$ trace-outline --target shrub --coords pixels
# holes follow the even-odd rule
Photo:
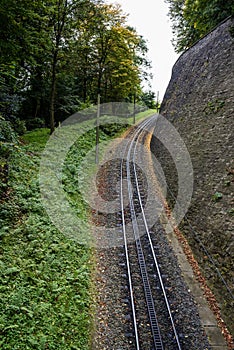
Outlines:
[[[18,135],[23,135],[27,130],[25,123],[25,121],[21,120],[18,118],[17,118],[14,120],[13,127],[15,131]]]
[[[26,120],[26,126],[27,130],[31,131],[32,130],[39,128],[41,128],[45,127],[45,123],[43,119],[39,118],[32,118],[34,119],[30,119]]]

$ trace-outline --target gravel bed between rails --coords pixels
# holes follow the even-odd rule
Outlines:
[[[93,337],[92,349],[96,350],[98,349],[103,350],[107,349],[116,350],[125,349],[136,350],[131,319],[131,310],[128,298],[128,286],[126,272],[124,250],[121,246],[107,249],[97,249],[96,254],[96,259],[97,269],[95,277],[96,291],[96,302],[95,331]],[[153,242],[158,249],[157,253],[171,307],[182,347],[183,350],[210,350],[211,348],[200,321],[196,305],[188,287],[185,283],[181,274],[177,259],[169,242],[166,234],[160,222],[158,220],[150,231]],[[113,182],[113,175],[120,173],[120,162],[115,162],[102,167],[102,171],[99,172],[99,189],[105,194],[105,198],[112,198],[117,195],[113,185],[116,183],[116,178]],[[93,220],[97,225],[105,223],[111,226],[118,225],[121,231],[120,213],[110,216],[103,217],[100,213],[93,213]],[[165,349],[170,350],[176,350],[170,341],[165,340]],[[145,341],[140,348],[143,350],[149,350],[153,349]],[[119,158],[119,152],[116,148],[116,158]],[[145,324],[146,330],[149,325]],[[102,236],[97,238],[102,240]]]

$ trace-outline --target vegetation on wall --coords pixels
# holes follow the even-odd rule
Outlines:
[[[169,5],[169,15],[171,19],[173,32],[174,36],[173,41],[176,51],[181,52],[187,49],[221,22],[229,16],[234,14],[234,4],[232,0],[225,0],[227,1],[219,0],[165,0]]]

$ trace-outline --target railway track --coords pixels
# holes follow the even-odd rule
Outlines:
[[[144,192],[141,186],[141,175],[136,165],[137,151],[137,146],[144,138],[145,134],[148,134],[147,130],[154,126],[155,119],[158,116],[154,116],[139,125],[130,136],[129,140],[125,149],[123,158],[121,162],[120,177],[120,195],[123,233],[127,275],[129,291],[129,296],[131,308],[131,316],[134,333],[134,341],[136,350],[146,348],[146,341],[149,349],[161,350],[165,349],[164,338],[169,336],[173,349],[182,349],[167,294],[162,272],[157,258],[153,240],[150,233],[144,208]],[[144,294],[144,302],[142,307],[142,299],[138,300],[135,291],[140,282],[142,285],[142,290]],[[150,328],[145,332],[140,320],[145,320]],[[128,196],[129,200],[128,211],[124,206],[124,197]],[[129,216],[132,224],[132,230],[128,229],[129,225],[126,225],[126,221],[129,221]],[[124,191],[124,182],[127,178],[127,195]],[[163,320],[163,327],[161,328],[162,318]]]
[[[97,236],[100,246],[98,257],[97,287],[99,292],[97,314],[98,325],[92,349],[119,350],[175,350],[179,349],[188,350],[204,349],[211,350],[210,345],[201,323],[197,309],[189,289],[185,282],[172,247],[169,242],[165,229],[159,218],[163,205],[161,191],[166,185],[163,181],[161,172],[155,174],[160,165],[153,166],[149,148],[157,116],[153,116],[131,129],[126,136],[111,147],[110,157],[107,150],[107,157],[100,169],[97,180],[99,190],[107,204],[116,201],[115,211],[104,212],[96,211],[93,217],[96,226],[101,233]]]

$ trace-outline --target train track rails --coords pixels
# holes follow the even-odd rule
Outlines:
[[[157,116],[153,116],[134,127],[130,129],[123,139],[117,141],[106,151],[106,155],[100,167],[96,181],[99,193],[105,201],[107,210],[103,211],[98,210],[93,213],[93,221],[97,227],[96,238],[100,248],[97,252],[97,273],[96,277],[98,294],[98,299],[96,315],[97,325],[93,342],[93,349],[130,350],[178,350],[211,349],[208,339],[199,317],[198,311],[191,292],[185,281],[176,256],[163,223],[160,219],[161,210],[164,210],[164,198],[166,194],[167,185],[163,176],[163,171],[157,161],[152,162],[153,156],[150,151],[150,144],[155,127]],[[99,197],[95,197],[95,201],[99,201]]]
[[[138,144],[143,140],[149,129],[153,127],[157,116],[153,116],[140,124],[131,134],[127,143],[121,163],[120,172],[120,196],[123,234],[129,296],[134,337],[135,349],[146,349],[146,337],[147,339],[147,348],[151,349],[160,350],[166,349],[164,341],[165,337],[169,337],[174,349],[182,349],[167,294],[165,285],[163,279],[163,272],[161,271],[154,245],[147,222],[147,216],[144,210],[144,191],[141,187],[141,174],[136,164],[137,152]],[[141,283],[145,301],[137,300],[137,294],[135,291],[140,282]],[[150,327],[150,333],[145,334],[144,327],[141,325],[145,320]],[[127,195],[129,204],[127,211],[124,202]],[[161,330],[159,318],[164,320],[162,330]],[[131,228],[129,231],[129,218],[131,222]],[[124,185],[127,179],[127,189]]]

